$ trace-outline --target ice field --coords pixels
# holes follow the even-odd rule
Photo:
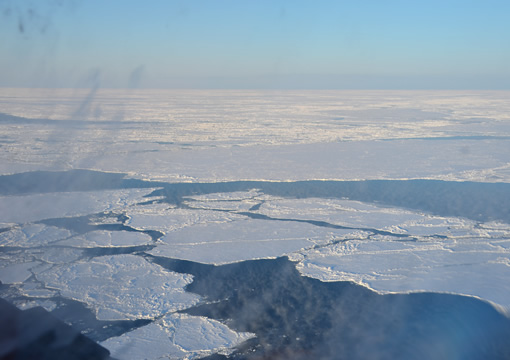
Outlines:
[[[0,296],[23,310],[40,305],[103,346],[117,359],[187,359],[334,358],[333,353],[361,359],[372,351],[405,359],[413,354],[427,358],[509,358],[510,320],[510,91],[273,91],[0,89]],[[396,335],[394,325],[400,322],[407,332]],[[397,356],[389,349],[402,350]],[[347,331],[346,322],[355,330]]]

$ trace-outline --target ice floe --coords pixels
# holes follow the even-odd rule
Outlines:
[[[162,243],[148,253],[155,255],[179,258],[205,263],[219,264],[268,257],[277,257],[330,241],[349,232],[349,230],[322,228],[306,223],[298,223],[262,220],[245,218],[234,221],[219,223],[200,224],[188,227],[168,233],[160,239]]]
[[[174,208],[166,206],[166,209],[155,211],[149,210],[145,208],[133,208],[126,211],[128,218],[126,224],[134,228],[142,230],[157,230],[166,233],[172,232],[192,226],[222,223],[226,223],[237,220],[242,219],[243,216],[231,213],[204,210],[200,209],[195,210],[191,209]]]
[[[220,322],[206,318],[173,313],[165,316],[155,322],[118,337],[110,338],[100,344],[110,350],[113,357],[129,360],[145,359],[150,360],[163,358],[176,359],[196,359],[217,352],[229,353],[229,349],[254,336],[248,333],[236,333]]]
[[[198,301],[198,297],[192,294],[184,292],[183,288],[192,281],[191,276],[169,272],[159,266],[148,262],[139,256],[129,255],[117,255],[97,257],[91,260],[81,261],[70,264],[55,266],[43,272],[37,273],[37,279],[43,282],[48,288],[57,289],[62,296],[81,301],[85,303],[96,312],[97,318],[101,320],[110,320],[155,318],[170,312],[191,306]]]
[[[322,249],[306,253],[306,257],[299,263],[298,268],[303,274],[326,281],[353,281],[380,292],[401,292],[422,291],[445,292],[476,296],[510,309],[510,287],[506,280],[510,275],[510,250],[498,245],[499,241],[489,238],[465,237],[461,239],[440,239],[425,241],[397,241],[385,239],[359,240],[350,240]],[[508,244],[508,238],[502,240],[503,244]]]

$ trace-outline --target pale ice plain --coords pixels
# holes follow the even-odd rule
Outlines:
[[[510,288],[510,92],[384,91],[225,91],[0,89],[0,266],[1,296],[23,309],[41,305],[111,351],[112,357],[122,359],[170,359],[351,358],[400,358],[447,359],[508,358]]]

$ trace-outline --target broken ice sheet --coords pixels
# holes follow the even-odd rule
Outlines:
[[[457,217],[447,217],[429,214],[424,212],[357,201],[337,199],[309,198],[305,199],[273,199],[263,202],[259,208],[252,211],[271,217],[272,219],[289,220],[321,221],[329,224],[361,229],[369,231],[385,231],[396,234],[405,234],[411,237],[443,237],[453,238],[476,237],[497,238],[510,235],[509,225],[491,222],[486,225],[480,224],[473,220]]]
[[[218,321],[206,318],[173,313],[165,316],[155,322],[117,337],[111,338],[100,344],[110,350],[112,356],[120,359],[131,360],[145,359],[149,360],[165,358],[174,359],[192,359],[202,357],[219,351],[226,352],[231,348],[254,336],[249,333],[236,333]]]
[[[67,265],[58,265],[37,274],[37,279],[43,282],[48,287],[59,290],[62,296],[78,300],[85,303],[96,312],[98,320],[152,319],[168,312],[186,308],[196,303],[200,299],[197,295],[186,293],[183,288],[193,280],[191,276],[167,271],[158,265],[153,264],[138,256],[130,255],[118,255],[114,256],[101,256],[85,261],[80,261]]]

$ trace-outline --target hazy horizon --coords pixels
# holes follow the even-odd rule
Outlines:
[[[510,11],[510,4],[503,1],[478,2],[474,1],[433,1],[421,4],[400,1],[378,2],[321,1],[312,4],[304,1],[211,2],[198,1],[155,1],[149,6],[137,2],[59,1],[5,1],[0,4],[0,53],[0,68],[5,69],[0,76],[0,87],[94,88],[285,89],[413,89],[489,90],[510,89],[510,51],[507,41],[510,35],[510,26],[504,17]]]

